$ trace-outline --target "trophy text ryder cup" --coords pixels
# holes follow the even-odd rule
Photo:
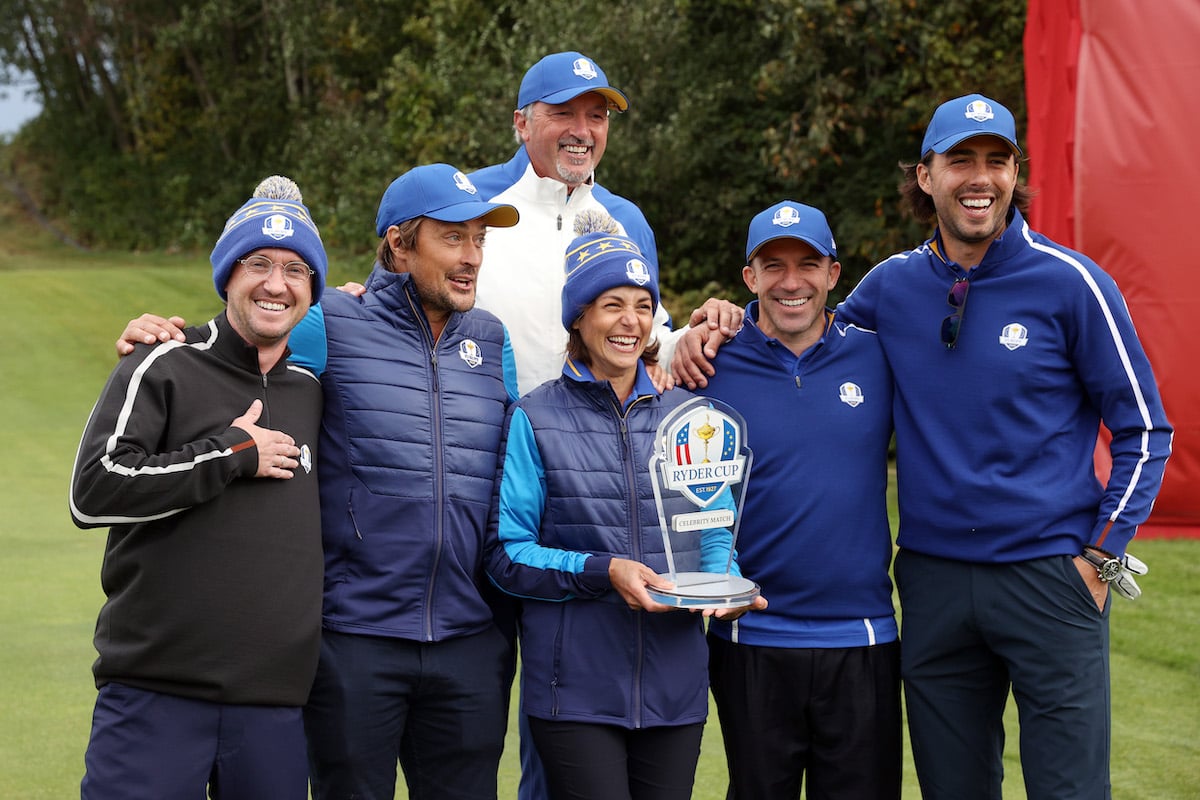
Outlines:
[[[753,455],[745,443],[746,424],[736,410],[721,401],[698,397],[678,407],[660,424],[649,466],[669,571],[664,576],[675,584],[673,590],[649,589],[650,596],[659,603],[688,608],[732,608],[750,605],[761,590],[757,584],[736,574],[734,559],[736,538],[741,519],[743,499]]]

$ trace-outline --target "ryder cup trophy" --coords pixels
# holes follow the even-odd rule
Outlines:
[[[752,455],[745,443],[746,423],[730,405],[709,398],[695,398],[677,408],[659,425],[649,466],[669,572],[662,576],[675,583],[669,591],[647,587],[651,597],[658,602],[683,608],[734,608],[750,605],[761,590],[757,584],[736,574],[734,564],[735,546]]]

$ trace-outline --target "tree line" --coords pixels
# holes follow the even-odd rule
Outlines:
[[[896,190],[899,160],[914,161],[927,118],[938,101],[981,90],[1024,116],[1022,37],[1026,4],[962,0],[616,0],[601,4],[564,3],[557,0],[110,0],[5,0],[11,11],[0,16],[0,62],[34,75],[44,110],[7,145],[9,167],[45,213],[86,244],[107,248],[147,249],[209,247],[227,215],[265,174],[284,173],[298,180],[329,248],[363,254],[374,246],[374,209],[391,179],[416,164],[442,160],[469,170],[509,158],[515,146],[510,121],[523,71],[546,53],[574,48],[594,58],[631,101],[630,111],[611,120],[609,147],[598,173],[602,184],[638,202],[656,232],[665,292],[686,301],[715,292],[738,297],[746,225],[751,215],[785,196],[823,208],[831,219],[844,268],[844,292],[878,259],[920,241],[929,233],[902,214]]]

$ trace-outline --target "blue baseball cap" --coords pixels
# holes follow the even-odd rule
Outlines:
[[[819,209],[789,200],[785,200],[766,209],[752,218],[749,226],[746,250],[746,264],[750,263],[759,250],[766,244],[777,239],[790,238],[801,240],[812,246],[821,255],[837,258],[836,245],[825,215]]]
[[[427,217],[441,221],[455,223],[478,219],[493,227],[513,227],[520,219],[517,209],[512,205],[492,203],[483,200],[476,188],[462,171],[452,165],[437,163],[413,168],[390,184],[381,199],[376,220],[376,233],[381,238],[389,227],[420,217]]]
[[[936,109],[926,130],[921,149],[922,159],[930,152],[943,153],[968,138],[983,135],[993,135],[1004,139],[1011,147],[1016,155],[1021,155],[1021,150],[1017,143],[1015,121],[1011,112],[1001,104],[979,94],[971,94],[945,102]]]
[[[538,101],[553,104],[561,104],[587,92],[598,92],[607,99],[611,108],[623,113],[628,107],[628,100],[623,93],[610,85],[604,72],[595,62],[578,52],[568,51],[545,56],[528,70],[522,80],[519,90],[517,107],[521,108]]]

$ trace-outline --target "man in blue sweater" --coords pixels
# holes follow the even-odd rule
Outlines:
[[[877,331],[896,381],[894,407],[898,464],[900,523],[895,571],[904,619],[902,668],[911,742],[924,798],[1001,798],[1004,705],[1011,690],[1018,706],[1024,783],[1028,798],[1109,798],[1111,711],[1108,646],[1109,587],[1132,598],[1138,594],[1124,549],[1152,510],[1173,436],[1147,359],[1116,283],[1091,260],[1030,230],[1024,218],[1032,193],[1017,181],[1020,154],[1013,116],[1004,106],[978,94],[941,104],[929,123],[917,163],[906,165],[903,193],[919,220],[937,223],[933,236],[919,248],[886,259],[869,273],[839,309],[839,319]],[[1096,479],[1092,458],[1101,422],[1111,434],[1112,469],[1105,485]],[[711,365],[679,363],[673,369],[689,385],[702,384]]]
[[[1004,705],[1011,689],[1018,705],[1024,785],[1031,800],[1110,797],[1109,587],[1135,597],[1124,559],[1126,546],[1151,511],[1173,437],[1150,366],[1117,286],[1093,261],[1032,231],[1024,219],[1031,193],[1018,182],[1020,152],[1013,115],[998,102],[976,94],[942,103],[928,125],[917,163],[906,166],[902,192],[919,219],[937,224],[931,239],[874,267],[839,309],[839,318],[876,331],[896,380],[895,412],[900,518],[895,572],[904,616],[902,671],[914,759],[924,798],[1001,798]],[[1111,433],[1112,471],[1105,485],[1094,474],[1093,455],[1101,422]]]
[[[808,798],[899,798],[901,769],[900,650],[888,571],[892,549],[886,502],[888,451],[892,428],[892,379],[875,333],[839,324],[824,305],[841,272],[833,236],[821,210],[788,200],[767,208],[750,221],[743,280],[758,299],[747,305],[742,330],[718,352],[704,394],[729,402],[744,416],[755,465],[747,488],[737,546],[743,574],[759,583],[772,602],[767,609],[732,622],[713,619],[709,632],[711,685],[719,713],[729,769],[729,799],[796,800],[806,780]]]

